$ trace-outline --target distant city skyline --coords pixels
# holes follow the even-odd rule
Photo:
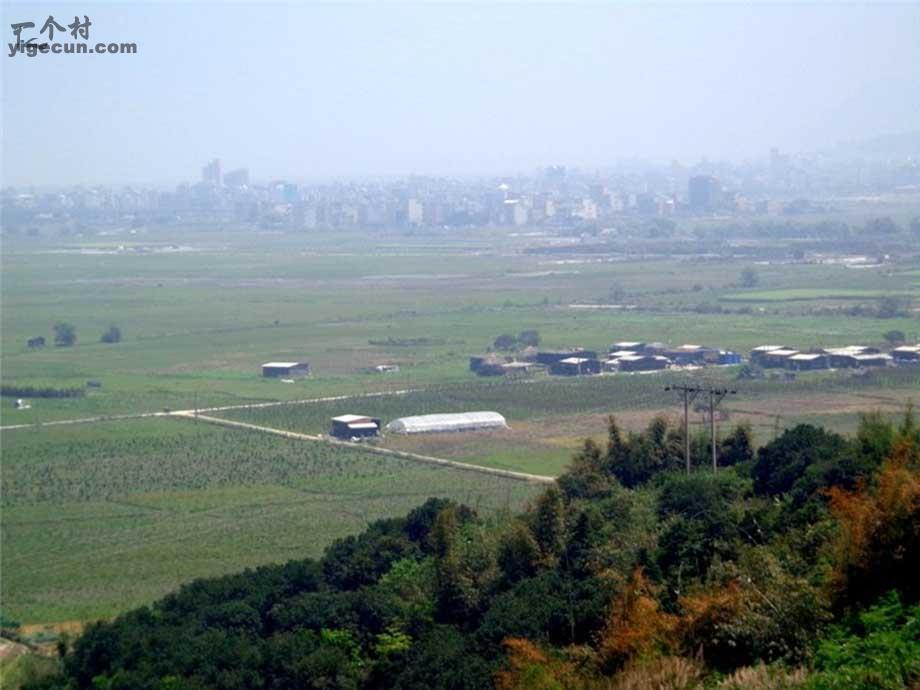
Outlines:
[[[379,4],[143,3],[107,4],[66,2],[3,4],[6,44],[14,39],[9,25],[29,19],[39,28],[48,16],[91,18],[90,41],[131,41],[139,48],[133,55],[20,55],[3,59],[3,185],[141,184],[162,185],[197,181],[203,163],[218,157],[226,171],[247,168],[252,179],[322,180],[429,175],[497,175],[522,173],[555,163],[588,170],[635,158],[692,164],[703,158],[738,161],[767,155],[772,146],[793,154],[823,149],[839,142],[910,131],[920,124],[920,40],[920,4],[679,4]]]

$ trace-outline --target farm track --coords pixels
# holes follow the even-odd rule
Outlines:
[[[289,431],[201,414],[193,411],[172,412],[170,416],[195,420],[222,426],[270,434],[291,439],[322,443],[355,449],[386,456],[402,458],[436,466],[447,467],[521,481],[547,484],[555,482],[555,477],[498,469],[409,452],[386,449],[364,444],[332,439],[322,436]]]
[[[185,416],[204,413],[249,409],[269,408],[278,406],[322,403],[353,399],[393,396],[399,396],[422,391],[422,388],[368,393],[284,401],[273,401],[258,403],[229,405],[194,409],[121,414],[117,415],[100,415],[92,417],[70,419],[1,426],[0,431],[7,431],[32,428],[70,425],[151,418],[177,416]]]
[[[555,477],[498,469],[421,454],[380,448],[352,442],[335,440],[322,436],[304,434],[210,416],[202,413],[222,412],[245,409],[249,410],[287,405],[312,404],[354,399],[408,395],[425,389],[416,388],[351,395],[334,396],[288,401],[273,401],[260,403],[231,405],[195,409],[99,416],[37,423],[2,426],[0,431],[6,431],[53,426],[59,426],[152,418],[186,418],[226,427],[238,428],[270,434],[292,439],[316,442],[347,447],[390,457],[397,457],[427,464],[457,469],[533,483],[554,483]]]

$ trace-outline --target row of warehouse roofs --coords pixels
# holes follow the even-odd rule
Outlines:
[[[920,345],[906,345],[897,347],[886,353],[875,347],[854,345],[836,348],[818,348],[805,352],[787,346],[775,345],[763,345],[752,349],[750,356],[751,363],[766,368],[782,368],[794,371],[849,368],[882,367],[891,365],[920,364]]]
[[[386,431],[397,434],[406,434],[452,432],[506,428],[508,423],[501,414],[491,411],[472,411],[474,412],[434,414],[398,418],[386,425]],[[365,438],[377,436],[383,427],[379,418],[350,414],[333,417],[330,435],[339,438],[346,439]]]
[[[674,347],[658,342],[625,341],[612,344],[609,352],[602,358],[594,351],[578,348],[565,351],[536,351],[520,355],[518,359],[500,357],[494,354],[470,357],[469,369],[482,376],[501,376],[529,370],[534,367],[546,368],[553,375],[587,375],[608,372],[636,372],[661,370],[676,366],[720,366],[742,364],[742,356],[732,350],[689,344]],[[889,353],[867,346],[850,346],[837,348],[817,349],[806,352],[782,345],[765,345],[754,348],[750,355],[750,363],[765,367],[778,367],[802,371],[819,369],[873,367],[900,364],[920,363],[920,345],[906,345],[895,348]]]
[[[646,343],[635,341],[624,341],[613,344],[603,360],[593,351],[579,348],[563,351],[541,351],[531,348],[519,355],[519,359],[502,357],[492,354],[470,357],[469,369],[482,376],[496,376],[525,373],[538,366],[546,368],[554,375],[583,375],[617,372],[653,371],[678,366],[732,365],[741,363],[741,356],[733,351],[691,344],[672,347],[662,343]],[[890,364],[920,364],[920,344],[899,346],[886,353],[875,347],[854,345],[835,348],[818,348],[803,352],[791,347],[780,345],[764,345],[756,347],[750,353],[750,363],[767,368],[784,368],[795,371],[886,366]],[[262,366],[262,376],[269,378],[301,378],[310,375],[310,365],[306,362],[278,362],[266,362]],[[399,371],[395,365],[379,365],[377,371]]]
[[[741,363],[741,356],[733,351],[697,345],[687,344],[675,347],[662,343],[646,343],[635,341],[624,341],[613,344],[602,359],[596,351],[579,348],[563,351],[536,351],[521,354],[518,359],[503,358],[493,354],[470,357],[470,370],[482,376],[500,376],[528,370],[534,367],[546,368],[552,375],[586,375],[607,372],[632,372],[661,370],[674,366],[728,365]]]

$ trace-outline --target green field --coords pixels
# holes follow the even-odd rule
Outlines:
[[[741,293],[729,294],[720,298],[724,301],[749,302],[781,302],[831,300],[874,300],[892,296],[911,296],[912,292],[908,291],[892,293],[884,290],[832,288],[792,288],[788,289],[764,290],[755,290]]]
[[[107,616],[154,599],[191,578],[225,573],[260,564],[318,555],[331,540],[362,530],[373,519],[402,515],[431,496],[447,496],[486,511],[516,509],[535,491],[533,485],[318,444],[288,440],[176,419],[108,423],[100,425],[17,431],[4,434],[2,555],[3,563],[2,596],[5,616],[28,623],[51,622]]]
[[[358,452],[221,429],[178,419],[97,422],[80,426],[45,426],[50,421],[229,405],[244,407],[216,414],[278,428],[322,434],[333,415],[350,412],[392,417],[430,412],[493,409],[508,417],[509,431],[386,439],[384,445],[398,449],[543,474],[557,474],[586,435],[603,439],[607,414],[615,414],[628,429],[642,427],[654,414],[678,415],[677,400],[662,388],[685,374],[602,377],[580,380],[541,377],[518,383],[481,379],[468,372],[468,357],[485,351],[498,335],[537,329],[546,348],[579,346],[604,351],[618,339],[709,344],[743,351],[766,342],[796,346],[884,345],[883,333],[896,329],[919,341],[917,260],[854,271],[835,264],[757,263],[758,286],[744,291],[738,280],[750,259],[698,256],[648,258],[546,251],[546,240],[495,228],[446,233],[294,233],[160,229],[109,237],[5,237],[1,268],[0,369],[4,385],[64,388],[102,382],[80,398],[31,399],[32,409],[15,410],[9,397],[1,399],[0,424],[37,426],[3,431],[3,601],[11,617],[38,623],[109,615],[159,595],[187,579],[320,552],[331,539],[355,532],[376,517],[401,514],[430,495],[447,495],[491,510],[519,504],[531,490],[525,485]],[[730,417],[719,424],[749,421],[760,441],[802,419],[850,431],[864,409],[896,414],[920,391],[919,373],[899,370],[855,379],[849,373],[802,375],[795,381],[735,382],[736,368],[700,374],[739,390],[724,406]],[[314,374],[291,384],[259,377],[262,361],[309,360]],[[413,389],[406,395],[248,409],[254,402],[299,400]],[[887,295],[904,295],[911,310],[898,318],[876,319],[870,307]],[[53,323],[72,322],[79,338],[73,347],[51,346]],[[112,324],[122,329],[123,342],[104,345],[98,338]],[[399,364],[401,372],[383,375],[369,372],[382,363]],[[43,334],[50,346],[32,352],[25,341]],[[868,304],[863,312],[839,311]]]
[[[675,260],[625,261],[571,260],[528,254],[526,241],[497,231],[479,231],[457,238],[371,237],[202,233],[174,238],[181,246],[194,241],[195,251],[117,251],[111,244],[73,240],[7,241],[2,258],[2,375],[4,384],[68,387],[99,379],[103,386],[78,399],[33,401],[32,410],[2,409],[4,425],[88,416],[303,398],[469,381],[467,356],[483,351],[497,335],[535,328],[547,347],[579,346],[604,350],[615,340],[632,339],[712,344],[744,350],[764,342],[783,342],[799,347],[881,342],[882,332],[894,328],[920,339],[920,319],[847,317],[808,311],[800,295],[824,293],[860,295],[909,294],[920,297],[910,266],[853,271],[839,266],[785,264],[758,266],[761,286],[751,293],[739,292],[735,281],[748,262]],[[293,384],[261,380],[258,365],[271,359],[308,359],[315,373],[311,379]],[[77,326],[76,346],[29,351],[25,341],[40,334],[51,340],[51,325],[64,319]],[[757,299],[768,294],[767,307],[714,313],[727,299]],[[609,303],[616,297],[636,310],[575,309],[571,305]],[[112,323],[121,328],[124,340],[116,345],[99,343],[99,335]],[[400,364],[399,374],[379,375],[366,372],[380,362]],[[148,246],[166,247],[170,237],[158,238]],[[360,252],[341,252],[351,239]]]
[[[791,381],[776,379],[749,381],[737,380],[738,366],[681,372],[572,378],[543,377],[527,380],[445,385],[407,394],[308,404],[292,404],[217,412],[217,416],[273,428],[310,434],[328,433],[329,417],[345,413],[357,413],[381,418],[385,422],[401,416],[486,409],[502,412],[511,429],[463,434],[388,435],[379,443],[385,447],[462,460],[498,468],[553,475],[561,472],[582,440],[590,436],[603,440],[607,416],[614,415],[625,428],[640,429],[656,414],[663,414],[677,424],[680,411],[677,398],[663,389],[673,383],[712,384],[729,387],[737,392],[722,405],[728,417],[720,422],[720,427],[742,422],[752,425],[757,437],[767,441],[777,429],[803,422],[818,423],[848,434],[858,426],[858,410],[875,410],[899,416],[908,402],[920,398],[920,368],[881,370],[860,377],[846,371],[802,375]],[[702,418],[695,414],[690,424],[702,426]]]

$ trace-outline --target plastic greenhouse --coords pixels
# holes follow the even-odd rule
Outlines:
[[[499,428],[506,428],[507,424],[505,419],[500,413],[489,411],[442,414],[434,414],[399,418],[390,422],[387,426],[388,431],[400,434],[409,434],[431,432],[444,432]]]

